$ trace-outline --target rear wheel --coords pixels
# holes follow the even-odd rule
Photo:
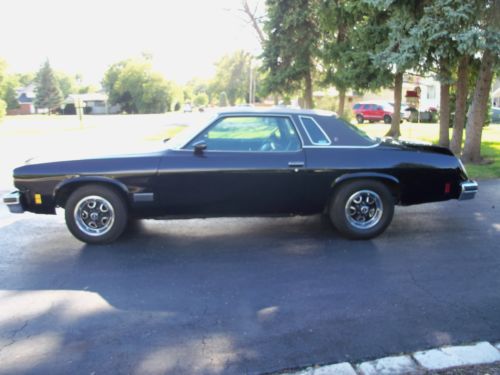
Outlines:
[[[388,115],[385,115],[383,119],[384,121],[384,123],[389,124],[392,122],[392,117]]]
[[[357,116],[356,114],[356,119],[359,124],[362,124],[364,121],[364,117],[362,115],[358,114]]]
[[[77,239],[90,244],[100,244],[112,242],[118,238],[123,232],[127,224],[127,208],[121,196],[111,188],[99,185],[88,185],[79,188],[70,195],[65,206],[65,217],[67,226],[70,231]]]
[[[333,224],[342,235],[348,238],[355,239],[367,239],[375,237],[385,230],[392,220],[394,209],[394,198],[389,190],[384,184],[377,181],[369,180],[358,180],[343,184],[339,189],[335,191],[335,195],[331,201],[329,210],[330,218]]]

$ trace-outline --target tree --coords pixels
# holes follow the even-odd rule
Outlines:
[[[400,128],[400,117],[402,97],[403,75],[406,71],[417,66],[419,59],[419,47],[411,34],[412,29],[418,21],[422,14],[422,7],[424,2],[417,0],[364,0],[386,16],[387,34],[387,38],[385,48],[373,55],[374,62],[383,68],[390,69],[394,72],[394,111],[390,130],[388,131],[387,136],[398,137],[401,135]]]
[[[234,105],[238,102],[244,102],[247,100],[249,88],[249,76],[252,57],[248,52],[242,51],[240,50],[222,57],[216,64],[216,72],[215,77],[210,88],[210,91],[217,93],[225,92],[230,105]]]
[[[264,30],[267,36],[262,53],[263,70],[268,73],[265,82],[268,92],[287,94],[303,90],[304,106],[307,108],[313,108],[313,77],[316,66],[316,57],[318,49],[318,42],[320,38],[317,12],[318,8],[316,0],[297,0],[292,2],[287,0],[267,0],[267,19],[264,23]]]
[[[413,28],[411,33],[419,47],[421,59],[420,70],[426,72],[435,70],[440,83],[440,120],[439,145],[449,147],[450,105],[450,89],[453,82],[453,72],[460,59],[457,79],[456,116],[455,115],[456,136],[460,135],[461,143],[461,133],[465,119],[465,104],[467,96],[467,88],[466,84],[468,77],[468,71],[469,52],[463,36],[469,31],[475,20],[478,2],[472,1],[465,2],[460,0],[434,0],[429,2],[424,6],[422,16],[417,24]],[[454,148],[461,147],[455,143]]]
[[[481,144],[482,130],[485,122],[490,90],[495,69],[497,68],[499,62],[500,46],[500,0],[485,0],[486,5],[479,20],[482,20],[479,25],[481,32],[481,38],[476,39],[483,50],[480,68],[475,87],[470,113],[467,120],[466,137],[462,156],[462,160],[466,162],[481,163],[483,160],[481,156]]]
[[[143,58],[125,60],[114,64],[108,68],[103,79],[102,84],[109,96],[109,100],[112,105],[120,105],[123,110],[128,113],[162,113],[170,110],[175,107],[175,102],[181,100],[182,93],[177,86],[165,79],[160,73],[153,71],[151,60]]]
[[[36,75],[36,90],[35,105],[39,108],[47,108],[50,114],[52,110],[59,107],[63,102],[63,97],[57,80],[48,60],[47,60]]]
[[[207,105],[209,101],[208,95],[205,93],[200,93],[195,96],[193,103],[195,106],[202,107]]]
[[[220,93],[219,100],[219,105],[220,107],[224,107],[228,106],[228,100],[227,95],[224,91]]]
[[[7,64],[4,60],[0,60],[0,98],[6,106],[6,109],[14,109],[19,107],[16,90],[19,84],[15,75],[7,74]]]
[[[57,80],[62,93],[63,97],[66,98],[71,94],[79,93],[79,85],[76,76],[72,75],[66,73],[61,71],[55,72],[55,76]]]
[[[339,100],[337,112],[341,117],[344,113],[346,90],[353,89],[359,92],[366,90],[376,90],[382,87],[387,87],[392,80],[391,70],[372,63],[372,56],[380,52],[387,40],[388,29],[386,23],[386,17],[384,13],[373,7],[368,7],[361,2],[353,0],[327,0],[321,3],[320,12],[320,28],[321,32],[320,55],[324,76],[321,82],[327,86],[334,85],[339,93]]]

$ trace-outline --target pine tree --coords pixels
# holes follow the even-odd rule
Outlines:
[[[63,97],[57,80],[48,60],[47,60],[37,74],[36,81],[36,90],[35,105],[39,108],[47,108],[50,114],[52,110],[59,107],[63,102]]]

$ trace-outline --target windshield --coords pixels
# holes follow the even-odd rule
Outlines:
[[[183,130],[165,143],[167,149],[180,149],[200,132],[209,124],[213,122],[217,117],[217,115],[212,115],[206,121],[188,126]]]

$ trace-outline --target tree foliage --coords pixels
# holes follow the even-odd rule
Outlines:
[[[63,102],[63,96],[54,72],[50,66],[48,59],[42,66],[38,72],[36,78],[36,90],[35,105],[39,108],[46,108],[50,111],[59,107]]]
[[[262,56],[263,71],[268,72],[265,81],[265,86],[268,92],[286,94],[302,91],[304,97],[305,107],[313,108],[313,90],[312,81],[316,66],[316,59],[320,34],[318,16],[318,2],[314,0],[298,0],[294,1],[284,0],[267,0],[267,18],[264,24],[264,30],[267,35],[264,45]]]
[[[110,104],[115,105],[117,104],[121,106],[122,110],[128,113],[161,113],[172,110],[177,102],[182,100],[182,94],[179,88],[173,82],[167,81],[160,73],[153,71],[150,59],[141,58],[137,59],[130,59],[118,62],[109,67],[105,74],[102,84],[109,96]]]
[[[210,91],[215,94],[225,92],[230,105],[247,102],[248,98],[250,70],[252,56],[247,52],[240,50],[222,57],[216,64],[216,73],[209,90]]]

